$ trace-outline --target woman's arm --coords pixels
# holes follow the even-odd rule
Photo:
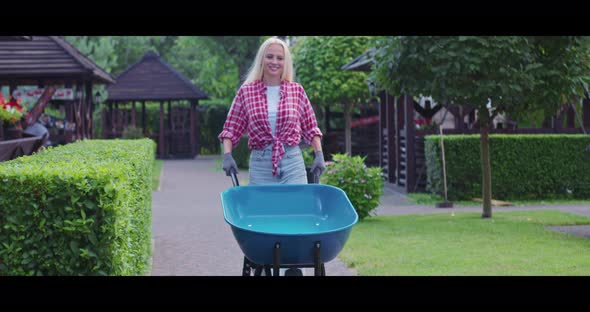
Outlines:
[[[315,136],[314,136],[312,140],[311,144],[312,148],[313,146],[314,152],[320,151],[321,153],[322,149],[321,142],[321,137],[317,135]]]
[[[228,138],[224,138],[223,141],[224,153],[231,153],[232,149],[233,149],[233,145],[231,139]]]
[[[224,147],[224,153],[231,152],[234,145],[237,145],[246,129],[248,121],[248,118],[244,107],[242,93],[242,89],[240,89],[237,94],[231,106],[225,121],[222,132],[218,136]]]

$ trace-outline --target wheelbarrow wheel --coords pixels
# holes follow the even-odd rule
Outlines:
[[[301,269],[297,268],[290,268],[285,271],[284,276],[303,276],[303,273]]]

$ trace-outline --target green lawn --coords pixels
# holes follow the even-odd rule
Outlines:
[[[492,219],[481,219],[481,212],[471,213],[442,213],[423,215],[381,216],[368,218],[354,226],[350,238],[338,257],[349,266],[356,269],[360,276],[396,276],[409,275],[432,276],[495,276],[578,275],[583,276],[590,275],[590,240],[545,229],[545,225],[569,225],[590,224],[590,218],[557,211],[529,211],[495,212]]]
[[[590,205],[590,200],[573,200],[566,199],[556,200],[550,200],[545,199],[541,200],[520,200],[508,201],[516,205],[514,206],[532,205],[559,204],[586,204]],[[434,194],[426,193],[408,193],[409,201],[410,204],[428,205],[434,205],[444,201],[443,197]],[[464,200],[462,201],[453,201],[454,205],[461,206],[480,206],[483,204],[480,202]]]
[[[156,159],[154,165],[153,169],[152,188],[153,191],[157,190],[159,186],[159,181],[161,174],[163,164],[163,160]]]

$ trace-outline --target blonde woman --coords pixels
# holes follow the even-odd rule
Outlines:
[[[315,114],[303,87],[294,81],[293,65],[289,48],[283,40],[274,37],[266,40],[260,47],[245,81],[237,92],[221,132],[218,137],[223,142],[224,152],[222,167],[228,177],[232,171],[239,172],[236,163],[232,156],[232,150],[238,143],[243,134],[247,132],[249,138],[248,147],[252,150],[249,165],[249,184],[307,184],[307,177],[303,158],[299,143],[302,138],[314,148],[315,158],[310,171],[318,176],[323,173],[325,166],[321,143],[322,133],[318,127]]]

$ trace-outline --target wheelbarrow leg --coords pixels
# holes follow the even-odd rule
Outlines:
[[[275,243],[274,249],[273,252],[273,276],[279,276],[280,270],[279,272],[280,252],[280,243]]]
[[[251,262],[244,256],[243,267],[242,277],[243,276],[250,276],[251,274],[251,268],[253,263]]]
[[[262,271],[263,267],[264,266],[258,265],[257,265],[254,271],[254,276],[261,276]]]
[[[264,272],[264,276],[271,276],[271,266],[267,265],[257,265],[255,269],[254,276],[262,276],[263,271]]]
[[[321,262],[321,253],[320,251],[321,247],[321,243],[319,241],[315,243],[314,254],[314,276],[325,276],[325,268],[324,263]]]
[[[271,276],[271,266],[267,265],[264,266],[264,271],[266,276]]]

